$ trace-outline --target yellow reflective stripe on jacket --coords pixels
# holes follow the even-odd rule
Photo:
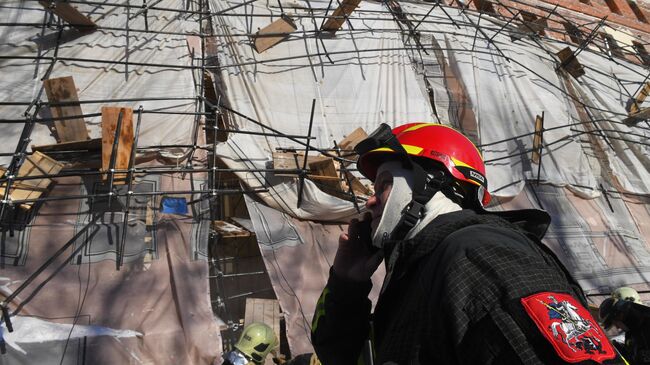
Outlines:
[[[312,332],[315,332],[318,326],[319,321],[322,316],[325,315],[325,302],[326,298],[329,293],[329,288],[325,287],[317,303],[316,309],[314,317],[312,321]]]

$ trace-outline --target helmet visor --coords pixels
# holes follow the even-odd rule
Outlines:
[[[249,361],[241,352],[237,351],[230,351],[224,355],[223,360],[224,360],[223,365],[246,365],[250,362]]]

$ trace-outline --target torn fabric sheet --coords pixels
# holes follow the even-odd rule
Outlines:
[[[142,333],[130,330],[120,330],[99,326],[78,325],[53,323],[48,321],[33,317],[16,316],[12,319],[12,323],[15,327],[14,332],[4,331],[2,336],[7,345],[25,355],[28,353],[20,346],[26,343],[41,343],[57,341],[66,341],[70,339],[77,339],[85,337],[103,336],[107,336],[115,338],[134,337],[142,337]]]
[[[297,219],[247,198],[246,204],[251,216],[260,249],[275,292],[278,299],[287,324],[287,336],[291,352],[295,355],[314,351],[311,344],[311,322],[318,298],[327,281],[329,270],[333,262],[338,244],[338,236],[347,229],[347,225],[321,224]],[[382,264],[372,278],[373,288],[369,296],[375,305],[385,273],[384,267]]]
[[[78,364],[77,356],[87,348],[85,362],[94,364],[153,363],[195,364],[212,362],[221,352],[221,338],[218,327],[219,322],[212,312],[208,280],[208,262],[204,261],[208,230],[201,228],[202,224],[210,224],[197,219],[201,211],[195,204],[188,216],[159,213],[159,197],[152,195],[132,199],[122,267],[116,271],[116,249],[121,245],[123,214],[118,200],[113,203],[114,211],[105,212],[105,201],[91,204],[78,200],[45,201],[35,219],[13,235],[0,233],[5,241],[4,267],[0,290],[4,296],[10,295],[55,252],[67,244],[72,244],[8,305],[17,320],[13,325],[16,335],[24,334],[34,323],[24,320],[22,316],[33,316],[69,331],[77,316],[73,332],[80,336],[68,340],[57,335],[44,342],[26,342],[20,338],[14,338],[21,350],[9,347],[7,356],[12,364],[35,363],[45,358],[42,363],[51,363],[51,358],[64,359],[63,364]],[[192,191],[190,181],[174,175],[140,177],[135,181],[134,188],[153,185],[156,191]],[[58,178],[50,197],[74,196],[95,185],[76,177]],[[104,333],[112,335],[89,338],[83,331],[102,328],[117,331]],[[87,215],[103,211],[102,222],[90,225]],[[78,254],[66,263],[71,251],[83,244]],[[137,333],[141,335],[122,337],[115,336]],[[6,324],[2,332],[7,336]],[[192,200],[189,195],[180,195]]]

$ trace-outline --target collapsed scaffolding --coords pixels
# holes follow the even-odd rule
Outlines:
[[[32,56],[0,54],[0,67],[24,62],[47,65],[42,75],[37,71],[34,76],[42,81],[32,100],[5,99],[0,108],[25,108],[22,114],[3,115],[0,124],[23,126],[13,152],[0,152],[9,162],[0,180],[1,266],[6,269],[6,242],[35,218],[42,204],[69,201],[86,201],[98,208],[66,243],[5,297],[0,306],[6,328],[12,332],[12,317],[18,315],[25,304],[15,300],[58,259],[62,267],[79,258],[94,233],[89,233],[106,212],[122,214],[120,236],[114,248],[116,271],[124,267],[133,198],[150,197],[155,211],[166,202],[182,206],[172,214],[196,210],[191,219],[223,222],[228,218],[220,205],[228,194],[264,195],[278,190],[268,177],[295,180],[295,201],[275,193],[271,205],[297,217],[316,220],[317,213],[299,212],[310,184],[349,203],[337,217],[321,219],[339,221],[358,213],[370,191],[355,176],[353,147],[365,134],[352,128],[336,133],[350,138],[315,137],[313,132],[315,108],[325,109],[323,98],[298,107],[310,118],[299,118],[306,133],[297,134],[272,126],[265,120],[242,112],[223,86],[223,71],[306,60],[315,84],[326,78],[326,66],[351,61],[365,81],[367,56],[383,51],[405,52],[421,78],[432,121],[448,123],[464,131],[484,151],[514,140],[530,147],[485,159],[488,166],[533,155],[538,173],[522,180],[535,196],[539,207],[544,207],[534,188],[540,184],[543,157],[556,147],[587,136],[586,144],[595,144],[595,150],[615,147],[612,140],[647,146],[649,108],[643,106],[649,87],[650,73],[624,59],[633,55],[641,63],[647,62],[643,40],[635,40],[636,47],[616,48],[610,38],[599,36],[607,21],[587,19],[572,30],[573,45],[544,35],[565,32],[549,24],[575,23],[556,8],[533,6],[545,16],[533,16],[499,2],[481,2],[480,11],[470,10],[469,4],[456,7],[440,3],[413,3],[386,1],[370,9],[360,8],[360,1],[327,2],[316,8],[308,1],[259,5],[253,0],[225,6],[199,0],[186,2],[178,7],[158,7],[162,0],[136,5],[67,1],[16,1],[17,7],[43,15],[43,22],[3,22],[3,39],[11,29],[37,29],[54,34],[54,47]],[[482,143],[480,125],[441,110],[439,97],[431,83],[430,57],[445,58],[443,53],[452,51],[479,54],[517,65],[566,97],[578,109],[579,119],[562,125],[544,127],[545,110],[533,111],[539,116],[528,121],[528,132]],[[183,70],[192,73],[194,96],[138,97],[79,99],[73,77],[51,77],[54,70],[72,64],[88,65],[123,75],[126,83],[139,70]],[[186,38],[189,64],[133,61],[129,56],[130,38],[150,34]],[[123,60],[59,56],[60,46],[95,32],[124,32],[126,45]],[[265,270],[250,272],[227,272],[218,256],[209,257],[214,313],[226,322],[224,334],[231,342],[241,324],[228,310],[229,301],[259,293],[253,292],[231,294],[220,292],[226,278],[263,275]],[[237,134],[278,140],[266,169],[257,166],[235,167],[232,156],[247,157],[245,151],[225,157],[218,152],[221,145]],[[142,146],[139,137],[143,120],[161,115],[191,117],[190,143],[156,143]],[[572,84],[589,73],[613,82],[620,87],[602,86],[627,96],[626,112],[597,107]],[[498,38],[506,34],[512,42],[531,42],[546,61],[554,63],[565,87],[561,87],[509,53]],[[605,185],[601,182],[593,186],[565,183],[585,195],[602,193],[612,213],[611,196],[644,199],[647,193],[624,190],[612,180]],[[104,188],[79,194],[49,196],[52,182],[62,178],[90,178]],[[471,48],[441,46],[427,26],[469,30]],[[597,52],[607,55],[608,61],[636,76],[632,81],[579,62],[581,52]],[[155,175],[174,175],[191,181],[189,189],[163,188],[161,183],[146,191],[137,191],[138,182]],[[370,34],[396,34],[403,46],[387,48],[360,48],[357,40]],[[123,27],[105,26],[76,10],[74,6],[87,7],[86,13],[124,11],[127,21]],[[161,14],[168,14],[173,21],[196,22],[196,30],[185,32],[151,28]],[[219,47],[250,47],[252,58],[219,64]],[[57,143],[30,147],[35,126],[52,124]],[[258,59],[258,55],[301,40],[304,44],[303,54]],[[101,118],[101,138],[91,139],[85,120]],[[360,28],[352,23],[384,21],[389,17],[393,28]],[[327,44],[339,35],[352,44],[352,49],[332,49]],[[247,28],[241,32],[223,21],[229,18],[240,18]],[[219,245],[219,222],[210,234],[210,247]],[[632,129],[631,134],[599,126],[603,122]],[[44,288],[56,271],[38,285],[29,298]],[[549,132],[569,129],[561,138],[549,139]],[[490,187],[493,195],[512,186],[505,185]],[[86,113],[83,108],[102,106],[102,112]],[[176,110],[179,103],[188,103],[193,110]],[[429,9],[424,12],[411,11],[414,4]],[[190,196],[189,201],[173,201],[174,196]],[[226,173],[236,183],[223,185]],[[253,22],[268,24],[254,32]],[[182,151],[170,159],[165,150]],[[146,102],[158,103],[154,109],[144,108]],[[501,16],[493,7],[506,11],[510,17]],[[313,29],[298,29],[303,20]],[[197,188],[195,178],[207,181]],[[561,48],[559,52],[549,48],[550,43]],[[449,108],[467,108],[459,102]],[[149,164],[154,153],[157,164]],[[144,28],[129,25],[136,22]]]

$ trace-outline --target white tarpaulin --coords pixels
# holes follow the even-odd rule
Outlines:
[[[279,17],[279,9],[262,2],[254,3],[231,10],[227,14],[245,14],[268,15],[259,17],[216,16],[215,33],[226,36],[219,39],[218,56],[225,102],[239,112],[284,134],[298,136],[308,136],[312,100],[316,99],[311,146],[331,147],[359,126],[371,132],[380,122],[393,123],[431,119],[432,109],[425,96],[419,88],[409,57],[398,34],[380,31],[396,26],[389,13],[374,13],[384,8],[380,3],[362,2],[352,22],[355,32],[341,30],[333,37],[313,38],[314,25],[310,18],[296,18],[297,31],[287,40],[261,54],[256,53],[245,34],[266,26]],[[250,187],[273,186],[268,194],[262,194],[266,204],[305,219],[339,220],[348,218],[357,213],[352,204],[323,194],[312,183],[307,182],[301,208],[297,209],[297,184],[291,179],[273,180],[273,176],[250,174],[239,174]],[[233,134],[219,150],[230,167],[265,168],[271,161],[271,154],[277,147],[296,146],[295,141],[275,136],[256,136]],[[284,3],[287,14],[305,17],[311,14],[307,2]],[[236,125],[242,131],[272,132],[240,117],[234,117]],[[310,1],[316,15],[324,16],[328,1]],[[225,9],[240,3],[228,1],[210,1],[214,11]]]
[[[186,36],[171,34],[198,31],[198,23],[177,18],[177,13],[150,9],[147,14],[147,25],[150,32],[129,32],[127,28],[145,30],[145,18],[133,9],[122,7],[77,4],[78,9],[103,28],[84,34],[73,28],[66,28],[60,33],[50,23],[56,25],[56,17],[52,17],[38,2],[10,0],[0,4],[0,22],[20,24],[12,27],[2,27],[0,55],[25,59],[0,59],[0,69],[3,76],[0,80],[0,101],[27,103],[40,100],[47,103],[47,95],[42,91],[42,78],[73,76],[80,101],[99,101],[80,105],[84,114],[100,114],[102,106],[127,106],[137,110],[141,105],[146,113],[142,118],[138,147],[164,145],[186,145],[192,142],[195,116],[174,113],[195,112],[195,82],[191,70],[182,68],[193,64]],[[13,153],[20,138],[24,123],[0,124],[0,153]],[[52,122],[37,123],[32,133],[30,145],[44,145],[57,143],[51,132]],[[0,105],[2,120],[24,121],[27,105]],[[91,138],[101,138],[101,116],[84,118]],[[43,107],[35,118],[52,118],[48,107]],[[165,0],[158,3],[159,7],[175,8],[177,1]],[[182,152],[167,149],[166,154],[181,156]],[[8,164],[9,158],[0,156],[0,164]],[[48,75],[52,57],[57,59]]]
[[[621,124],[629,96],[611,75],[618,75],[630,85],[639,85],[645,78],[641,68],[623,60],[616,63],[587,49],[578,55],[588,69],[579,82],[571,81],[576,91],[569,90],[564,79],[556,70],[558,59],[553,54],[567,45],[542,39],[535,42],[527,38],[511,41],[511,27],[497,33],[502,22],[456,10],[447,11],[460,28],[456,28],[438,7],[426,21],[419,24],[420,41],[428,52],[419,49],[410,35],[400,36],[396,24],[383,4],[363,2],[350,20],[354,31],[346,24],[333,36],[314,36],[312,20],[299,17],[308,14],[322,15],[326,4],[315,1],[295,1],[284,4],[285,14],[294,16],[298,29],[289,38],[261,54],[255,53],[250,39],[240,35],[254,32],[278,19],[280,12],[273,4],[253,3],[227,12],[252,15],[248,17],[220,16],[215,24],[216,33],[223,34],[218,52],[225,104],[269,127],[286,134],[307,136],[311,101],[316,99],[312,146],[329,146],[358,126],[371,132],[381,121],[393,125],[415,121],[443,122],[462,129],[480,145],[486,161],[489,184],[494,196],[513,197],[520,193],[527,180],[538,178],[538,166],[531,162],[535,116],[544,114],[544,146],[540,180],[558,186],[568,186],[583,197],[592,198],[600,194],[601,168],[610,171],[625,191],[648,194],[647,144],[639,144],[649,132]],[[308,183],[306,188],[314,202],[304,199],[300,210],[296,208],[297,185],[291,179],[275,180],[269,174],[241,174],[251,187],[272,187],[263,197],[267,204],[304,219],[339,220],[355,213],[350,204],[339,200],[328,200]],[[281,146],[302,147],[293,140],[271,136],[232,135],[219,151],[231,167],[263,168],[270,166],[272,151]],[[606,166],[601,166],[585,136],[593,135],[592,124],[607,132],[623,135],[628,141],[616,141],[606,152]],[[572,93],[583,93],[594,108],[615,112],[584,119]],[[401,8],[415,24],[429,11],[431,5],[404,3]],[[244,130],[271,131],[234,115],[235,126]],[[472,24],[483,26],[494,44],[490,44]],[[212,2],[218,10],[233,6],[235,2]],[[432,98],[437,115],[433,115]],[[465,129],[473,123],[474,130]]]

